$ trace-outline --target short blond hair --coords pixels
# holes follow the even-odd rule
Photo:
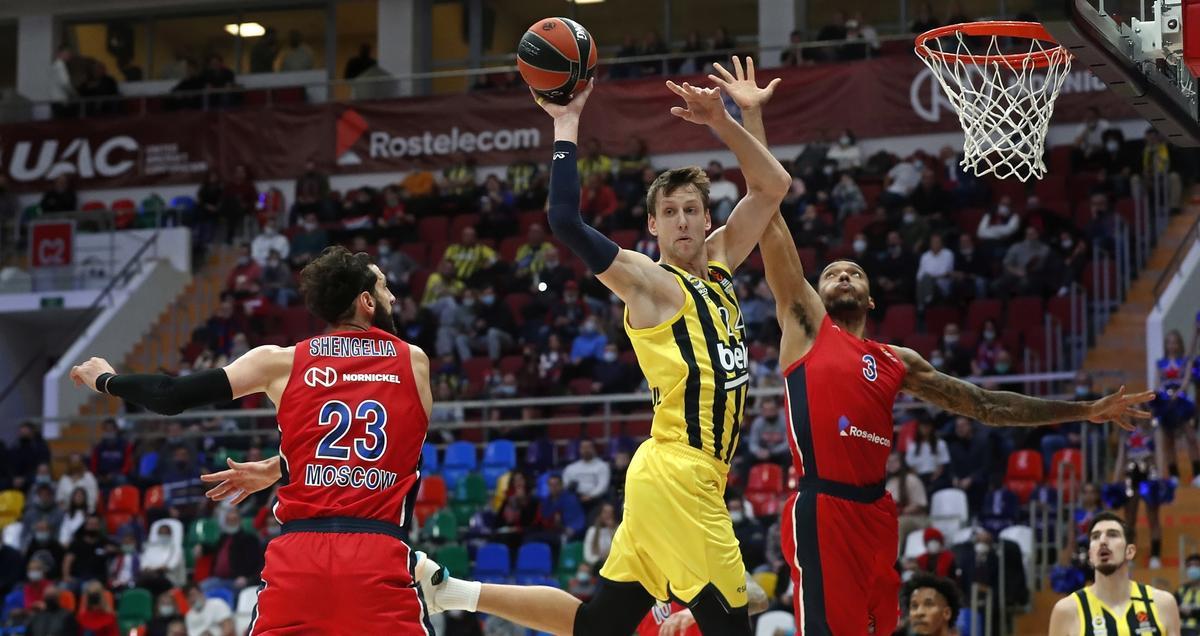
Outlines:
[[[710,180],[705,170],[697,165],[663,171],[650,185],[647,192],[646,209],[649,216],[656,216],[656,198],[661,191],[664,196],[669,196],[679,189],[688,185],[694,186],[699,194],[705,211],[709,210],[709,198]]]

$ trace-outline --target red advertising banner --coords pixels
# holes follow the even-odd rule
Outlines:
[[[466,156],[485,166],[528,156],[542,161],[552,144],[552,121],[525,92],[519,90],[212,113],[177,113],[139,117],[59,121],[0,127],[0,165],[17,188],[42,189],[58,174],[75,174],[79,188],[198,182],[210,165],[228,176],[237,164],[246,164],[255,178],[294,178],[310,159],[326,170],[347,173],[403,171],[416,167],[439,168]],[[759,75],[784,79],[765,115],[772,144],[798,144],[848,127],[861,139],[960,131],[957,117],[932,74],[913,56],[890,56],[869,61],[762,70]],[[599,84],[588,105],[581,126],[582,139],[597,138],[606,154],[621,154],[633,138],[641,138],[654,154],[718,149],[721,143],[707,131],[669,115],[669,109],[680,101],[659,78]],[[1095,106],[1109,121],[1135,117],[1133,111],[1085,69],[1076,69],[1066,81],[1055,108],[1054,123],[1081,121],[1087,108]],[[707,78],[693,77],[687,80],[707,85]]]
[[[109,187],[198,182],[215,159],[216,146],[211,127],[217,115],[197,112],[153,115],[141,117],[114,117],[19,124],[0,127],[0,163],[14,188],[25,190],[44,190],[58,175],[70,175],[79,187]]]
[[[71,265],[73,261],[74,233],[74,223],[70,221],[40,221],[30,224],[30,265],[35,268],[50,267],[61,267]]]

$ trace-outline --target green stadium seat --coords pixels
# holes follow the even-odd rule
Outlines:
[[[462,577],[469,576],[470,572],[470,562],[467,550],[464,546],[453,545],[443,547],[438,550],[433,557],[434,561],[448,569],[451,576],[457,576]]]
[[[459,520],[453,511],[449,509],[442,509],[436,513],[429,520],[428,526],[430,530],[428,534],[428,538],[434,541],[442,543],[452,543],[458,541]]]
[[[133,588],[122,593],[119,598],[117,606],[117,615],[121,633],[125,634],[147,623],[152,617],[152,607],[153,599],[151,593],[147,590],[139,588]]]

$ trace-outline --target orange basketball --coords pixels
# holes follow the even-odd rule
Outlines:
[[[594,74],[598,56],[595,42],[588,31],[580,24],[567,18],[547,18],[537,22],[526,31],[518,45],[517,64],[524,81],[537,92],[548,99],[557,103],[566,103],[576,91],[582,89]]]

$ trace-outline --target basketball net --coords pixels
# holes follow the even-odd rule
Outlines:
[[[965,135],[963,158],[959,165],[977,176],[992,174],[1001,179],[1015,177],[1023,182],[1042,178],[1047,170],[1044,160],[1045,140],[1055,101],[1070,70],[1071,55],[1056,43],[1028,38],[1029,48],[1025,54],[1005,53],[998,35],[967,36],[959,29],[951,33],[917,42],[917,53],[937,79],[958,116]],[[987,43],[986,53],[972,53],[971,46],[978,48]]]

